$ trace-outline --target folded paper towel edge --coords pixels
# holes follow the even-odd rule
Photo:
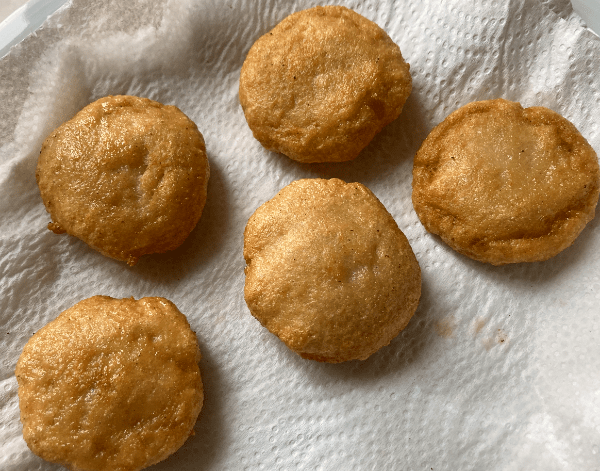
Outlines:
[[[580,16],[586,24],[587,29],[600,38],[600,2],[597,0],[571,0],[572,7],[576,14]]]

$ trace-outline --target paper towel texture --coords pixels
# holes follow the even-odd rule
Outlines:
[[[30,453],[22,439],[14,374],[15,363],[28,338],[66,308],[91,295],[167,297],[187,316],[200,341],[206,401],[193,435],[175,455],[152,469],[221,469],[596,470],[600,467],[600,217],[591,222],[571,247],[547,262],[500,267],[487,266],[461,256],[424,230],[410,204],[412,157],[429,131],[452,111],[468,102],[499,97],[550,108],[572,121],[598,153],[600,149],[600,40],[567,15],[565,20],[539,1],[339,1],[380,25],[399,46],[411,69],[414,88],[399,119],[387,126],[354,161],[342,164],[301,164],[263,149],[247,127],[237,96],[239,74],[245,55],[254,41],[290,13],[316,5],[317,1],[268,1],[133,0],[129,2],[73,0],[0,62],[0,209],[3,219],[0,241],[0,470],[58,470]],[[423,273],[421,305],[406,329],[390,344],[365,361],[330,366],[300,359],[250,316],[243,300],[243,229],[253,211],[293,180],[314,177],[363,182],[381,200],[410,241]],[[199,224],[179,250],[143,258],[133,269],[103,256],[73,237],[51,234],[33,174],[41,144],[48,133],[91,101],[109,94],[137,95],[177,106],[195,122],[205,138],[211,169],[207,203]]]

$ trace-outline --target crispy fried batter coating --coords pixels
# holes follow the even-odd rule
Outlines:
[[[200,356],[197,340],[186,319],[171,302],[163,298],[115,299],[103,296],[96,296],[82,301],[65,311],[35,334],[27,343],[18,361],[15,373],[19,384],[19,401],[24,438],[31,450],[44,459],[58,463],[72,470],[119,471],[139,470],[165,459],[179,448],[191,434],[203,402],[203,389],[198,363]]]
[[[134,265],[141,255],[173,250],[183,243],[200,218],[206,199],[209,167],[203,138],[195,124],[174,106],[166,106],[148,99],[129,96],[116,96],[103,98],[87,106],[73,118],[56,129],[44,142],[38,162],[36,176],[44,204],[52,219],[49,229],[57,233],[70,233],[105,255]]]
[[[411,78],[408,64],[404,61],[399,48],[379,26],[353,11],[341,6],[314,7],[288,16],[271,31],[257,40],[250,50],[241,70],[239,97],[248,123],[255,137],[265,147],[302,162],[339,162],[354,159],[382,128],[398,117],[411,90]]]
[[[496,265],[546,260],[571,245],[587,223],[593,219],[600,189],[600,172],[596,153],[572,124],[554,111],[543,107],[522,108],[519,103],[499,99],[471,103],[452,113],[430,133],[415,156],[413,173],[413,205],[426,230],[441,236],[450,247],[471,258]]]
[[[355,359],[365,359],[392,340],[407,324],[417,308],[421,290],[421,276],[418,263],[406,238],[385,208],[369,189],[358,183],[346,183],[340,180],[305,179],[294,182],[283,189],[272,199],[259,207],[249,220],[244,235],[244,257],[246,261],[245,300],[252,314],[270,331],[276,335],[291,349],[304,358],[334,363]]]

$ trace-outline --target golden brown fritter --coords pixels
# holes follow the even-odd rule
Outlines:
[[[148,99],[129,96],[116,96],[103,98],[87,106],[73,118],[56,129],[44,142],[38,163],[36,176],[44,204],[52,219],[49,229],[57,233],[70,233],[105,255],[134,265],[140,256],[175,249],[185,240],[200,218],[206,199],[209,168],[203,137],[193,122],[174,106],[166,106]]]
[[[340,6],[314,7],[288,16],[271,31],[257,40],[250,50],[241,70],[239,97],[248,123],[256,139],[267,148],[302,162],[338,162],[354,159],[383,127],[398,117],[411,90],[411,78],[408,64],[404,61],[399,48],[379,26],[351,10]]]
[[[103,296],[96,296],[82,301],[65,311],[35,334],[26,344],[15,371],[19,386],[19,401],[24,438],[31,450],[44,459],[61,464],[72,470],[117,471],[139,470],[163,460],[180,448],[192,432],[203,402],[203,390],[198,363],[200,356],[197,340],[186,319],[171,302],[163,298],[115,299]]]
[[[244,257],[246,261],[245,299],[251,313],[270,331],[276,335],[291,349],[304,358],[335,363],[355,359],[365,359],[380,348],[388,344],[407,324],[417,308],[421,290],[421,277],[418,263],[406,238],[385,208],[368,188],[358,183],[346,183],[340,180],[305,179],[294,182],[281,190],[275,197],[258,208],[248,222],[244,236]]]
[[[596,153],[571,123],[555,112],[543,107],[522,108],[519,103],[499,99],[471,103],[452,113],[430,133],[415,156],[413,173],[413,205],[426,230],[441,236],[443,240],[455,250],[476,260],[498,265],[546,260],[571,245],[587,223],[593,219],[600,189],[600,172]]]

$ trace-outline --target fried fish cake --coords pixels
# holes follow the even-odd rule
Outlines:
[[[174,106],[165,106],[152,100],[130,96],[110,96],[89,104],[73,118],[56,129],[44,142],[38,162],[36,177],[44,204],[52,219],[48,227],[56,233],[70,233],[105,255],[134,265],[141,255],[170,251],[181,245],[200,219],[206,199],[209,168],[203,137],[193,122]]]
[[[47,460],[58,463],[72,470],[121,471],[139,470],[165,459],[180,448],[192,432],[203,402],[203,388],[198,363],[200,356],[197,340],[186,319],[171,302],[163,298],[115,299],[103,296],[96,296],[80,302],[65,311],[35,334],[27,343],[18,361],[15,373],[19,384],[19,401],[24,438],[32,452]]]
[[[308,9],[288,16],[271,31],[257,40],[250,50],[241,70],[239,96],[246,119],[255,137],[265,147],[301,162],[339,162],[354,159],[382,128],[398,117],[411,90],[411,78],[408,64],[404,61],[399,48],[379,26],[353,11],[341,6],[327,6]]]
[[[587,223],[593,219],[600,189],[600,174],[597,156],[593,149],[570,122],[552,110],[542,107],[523,108],[519,103],[498,99],[471,103],[452,113],[428,135],[416,155],[413,170],[413,205],[421,221],[427,230],[440,236],[453,249],[471,258],[496,265],[546,260],[571,245]]]
[[[306,179],[294,182],[282,189],[275,197],[258,208],[248,222],[244,236],[244,256],[246,263],[245,299],[251,313],[270,331],[276,335],[292,350],[307,359],[335,363],[356,359],[365,359],[392,340],[407,324],[417,308],[421,290],[421,277],[419,265],[406,238],[385,208],[369,189],[358,183],[346,183],[340,180]]]

